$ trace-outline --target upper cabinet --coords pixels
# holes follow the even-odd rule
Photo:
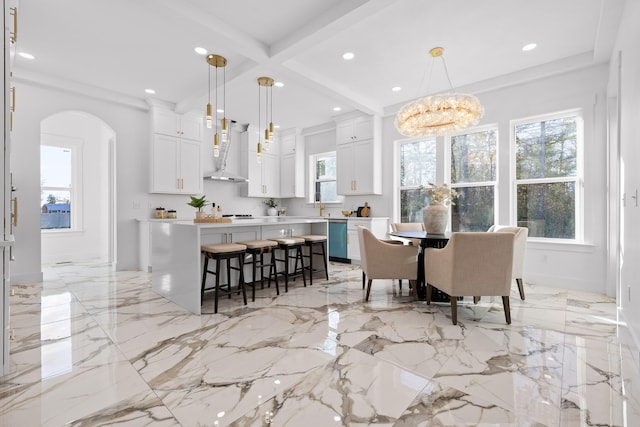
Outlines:
[[[260,163],[258,161],[257,152],[258,134],[250,125],[249,129],[241,134],[241,146],[242,160],[241,158],[242,169],[241,173],[248,178],[248,183],[246,183],[244,195],[248,197],[280,198],[280,159],[279,150],[275,142],[267,151],[263,146]]]
[[[280,197],[285,198],[303,198],[305,193],[304,184],[304,144],[303,139],[298,130],[284,131],[280,136],[276,144],[280,144],[281,153],[280,162]]]
[[[154,133],[188,139],[200,142],[203,136],[202,121],[202,116],[197,114],[186,114],[180,115],[167,110],[158,109],[154,109],[153,114],[153,119]]]
[[[366,115],[361,115],[337,121],[336,128],[337,146],[336,150],[337,170],[337,193],[343,195],[364,195],[381,194],[382,187],[381,170],[381,121],[379,117]]]
[[[151,152],[151,193],[180,194],[201,194],[203,186],[202,170],[200,155],[200,148],[202,136],[202,117],[197,114],[188,114],[180,115],[167,110],[153,108],[152,126],[153,130]]]

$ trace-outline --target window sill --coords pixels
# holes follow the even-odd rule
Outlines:
[[[527,241],[527,249],[535,250],[554,251],[565,252],[588,253],[593,252],[596,246],[590,243],[573,241],[573,240],[550,239],[530,238]]]

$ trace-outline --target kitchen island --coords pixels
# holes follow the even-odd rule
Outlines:
[[[200,314],[201,305],[200,300],[202,269],[201,245],[236,242],[274,238],[290,235],[302,235],[307,234],[328,235],[328,224],[326,218],[292,217],[267,217],[250,219],[235,219],[231,222],[219,223],[195,223],[191,221],[158,221],[151,224],[152,289],[159,294],[195,314]]]

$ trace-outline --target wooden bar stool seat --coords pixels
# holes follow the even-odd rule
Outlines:
[[[280,258],[275,257],[276,261],[283,262],[284,264],[284,271],[276,273],[276,281],[278,274],[284,275],[285,279],[285,292],[288,292],[288,285],[289,279],[302,275],[304,285],[306,288],[306,281],[304,273],[304,260],[302,254],[302,248],[305,243],[304,239],[296,237],[285,237],[281,238],[273,238],[272,240],[278,243],[278,248],[282,253]],[[289,259],[295,259],[294,272],[289,271]],[[298,260],[300,263],[301,268],[298,268]]]
[[[220,293],[226,293],[231,299],[231,271],[234,270],[239,272],[238,286],[243,295],[244,305],[248,305],[244,285],[244,276],[243,272],[245,251],[247,247],[243,244],[231,243],[227,244],[221,244],[205,245],[201,246],[201,252],[204,257],[204,262],[201,291],[201,306],[204,299],[204,293],[208,290],[215,290],[215,300],[214,313],[218,313],[218,302]],[[226,289],[224,289],[225,284],[220,284],[221,266],[224,260],[226,263],[226,272],[227,278]],[[206,278],[208,273],[215,276],[215,287],[206,288]],[[215,271],[209,269],[208,265],[210,259],[216,261]],[[231,266],[231,262],[236,257],[238,266]]]
[[[313,283],[313,272],[320,272],[324,271],[326,280],[328,280],[328,270],[326,252],[327,236],[321,235],[303,235],[298,237],[304,239],[306,248],[308,246],[308,253],[304,257],[308,258],[308,264],[306,268],[309,272],[310,280],[310,287]],[[314,270],[313,265],[313,255],[321,255],[323,260],[324,270],[320,269]],[[319,248],[319,252],[315,251]]]
[[[238,243],[246,246],[246,254],[250,254],[252,258],[252,283],[244,283],[252,287],[252,301],[255,301],[256,275],[256,270],[260,270],[260,280],[262,290],[264,287],[264,269],[269,267],[268,280],[268,286],[270,288],[272,276],[274,277],[277,295],[279,295],[279,288],[277,276],[276,261],[274,251],[278,246],[278,242],[271,240],[254,240],[250,241],[244,241]],[[269,254],[269,259],[268,263],[264,263],[264,255]]]

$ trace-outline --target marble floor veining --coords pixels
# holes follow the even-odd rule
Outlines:
[[[520,301],[515,285],[511,299],[512,325],[505,324],[501,298],[484,298],[475,306],[469,298],[458,304],[458,325],[451,325],[449,305],[412,300],[406,281],[401,291],[393,281],[374,281],[370,302],[364,303],[359,267],[332,263],[329,281],[317,280],[307,288],[297,282],[278,297],[273,287],[257,291],[256,300],[243,307],[240,298],[221,299],[219,313],[213,314],[213,298],[207,298],[201,316],[194,316],[151,291],[149,274],[141,272],[114,272],[104,265],[78,264],[47,267],[43,283],[15,286],[10,302],[12,332],[10,374],[0,378],[0,426],[146,426],[444,426],[500,425],[519,426],[640,426],[640,378],[632,350],[618,337],[626,331],[617,319],[615,301],[602,295],[525,285],[526,301]]]

